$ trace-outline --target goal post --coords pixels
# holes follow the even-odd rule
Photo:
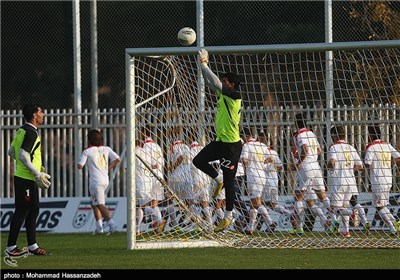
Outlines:
[[[223,211],[223,202],[199,195],[199,187],[188,187],[193,197],[182,195],[171,177],[173,171],[169,168],[175,160],[172,150],[179,139],[188,151],[194,142],[204,146],[215,137],[216,96],[207,88],[199,85],[198,47],[128,48],[125,54],[126,67],[127,145],[126,155],[127,183],[127,235],[128,249],[205,247],[210,246],[228,246],[243,248],[400,248],[400,238],[391,234],[391,229],[374,207],[370,185],[365,171],[357,173],[358,201],[365,211],[365,217],[372,228],[365,232],[357,207],[350,221],[350,238],[326,232],[319,218],[306,211],[305,232],[302,236],[289,234],[292,227],[289,217],[272,208],[265,206],[276,227],[273,232],[262,214],[257,214],[257,229],[250,235],[246,234],[246,225],[241,224],[243,214],[251,208],[246,184],[241,182],[237,197],[242,203],[234,211],[235,222],[223,233],[214,233],[212,229]],[[245,79],[241,87],[242,103],[241,136],[246,129],[256,138],[263,132],[267,137],[266,144],[276,151],[283,165],[278,181],[279,205],[290,212],[294,212],[293,183],[293,174],[289,169],[293,144],[294,118],[297,113],[303,112],[309,127],[316,135],[323,151],[319,159],[328,195],[331,185],[326,166],[329,146],[332,142],[330,134],[330,125],[342,125],[345,129],[348,143],[354,146],[363,160],[368,142],[368,125],[379,125],[382,131],[382,138],[400,151],[400,108],[400,40],[387,41],[374,41],[278,45],[205,46],[209,54],[209,66],[219,78],[226,72],[236,72]],[[161,147],[164,162],[162,178],[151,174],[163,186],[165,197],[158,203],[159,213],[150,206],[141,206],[143,218],[137,225],[135,188],[136,184],[136,145],[144,141],[147,136]],[[400,180],[398,170],[394,165],[392,169],[393,178],[388,208],[395,219],[400,219]],[[197,181],[205,189],[213,189],[212,180],[207,178]],[[167,223],[160,229],[155,222],[160,215]],[[193,180],[193,173],[187,173],[182,180],[186,182]],[[316,200],[316,205],[325,211],[324,207]],[[152,168],[149,162],[146,167],[153,174]],[[349,210],[353,205],[346,205]],[[338,229],[343,230],[341,223]]]

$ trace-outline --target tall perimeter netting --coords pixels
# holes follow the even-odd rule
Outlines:
[[[224,191],[215,200],[211,196],[217,183],[193,166],[191,161],[201,148],[215,138],[216,94],[204,85],[199,69],[197,48],[141,49],[127,49],[128,154],[126,163],[128,179],[132,186],[128,199],[128,240],[131,248],[165,248],[174,247],[229,246],[237,248],[400,248],[400,173],[396,159],[400,156],[400,129],[400,41],[380,42],[361,42],[287,46],[263,46],[209,47],[209,67],[219,78],[226,72],[235,72],[244,78],[241,86],[242,104],[241,136],[244,141],[242,160],[236,176],[237,192],[232,224],[224,231],[216,233],[212,230],[224,216]],[[310,150],[321,148],[312,168],[320,169],[323,186],[315,193],[314,189],[321,181],[302,182],[301,170],[307,162],[301,155],[304,142]],[[336,183],[342,169],[349,166],[355,182],[348,178]],[[333,139],[332,127],[342,127],[344,139]],[[378,147],[377,142],[390,144],[393,150]],[[373,139],[371,127],[380,129],[380,134]],[[295,125],[300,117],[304,125],[300,128]],[[380,163],[381,171],[370,170]],[[214,168],[219,169],[219,162],[212,162]],[[344,147],[344,143],[350,144],[355,150]],[[299,185],[305,191],[299,196]],[[333,169],[330,159],[336,159]],[[310,141],[311,134],[315,136],[315,140]],[[257,149],[257,145],[268,149]],[[374,149],[375,155],[369,155]]]

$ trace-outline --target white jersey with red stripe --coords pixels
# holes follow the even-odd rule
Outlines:
[[[267,180],[267,186],[272,187],[278,187],[279,178],[278,175],[278,171],[283,167],[282,162],[277,152],[271,148],[269,146],[268,151],[267,158],[272,158],[273,163],[269,163],[265,164],[265,172]]]
[[[192,161],[195,156],[205,147],[201,145],[197,142],[195,141],[191,143],[190,148],[190,153],[191,171],[193,183],[194,186],[201,187],[207,187],[211,184],[210,177],[199,169],[193,165]]]
[[[335,187],[344,186],[344,185],[349,187],[351,191],[357,194],[357,185],[354,172],[354,165],[361,165],[363,164],[361,159],[355,148],[343,140],[339,140],[331,145],[329,149],[328,160],[333,159],[335,160],[335,165],[334,169],[330,170],[329,174],[332,180],[332,185]]]
[[[174,142],[170,149],[169,160],[170,164],[174,165],[181,156],[183,159],[177,167],[170,173],[169,178],[169,183],[171,188],[176,194],[180,199],[193,199],[193,184],[191,172],[190,147],[179,140]]]
[[[113,151],[110,147],[106,146],[90,146],[82,151],[78,164],[82,166],[86,164],[90,175],[89,178],[89,187],[95,187],[99,185],[108,185],[109,181],[109,163],[119,158],[119,155]]]
[[[136,173],[136,192],[135,190],[136,198],[136,202],[137,206],[142,206],[146,205],[150,202],[152,198],[151,194],[152,188],[152,175],[150,171],[143,162],[136,157],[135,163]],[[144,161],[149,165],[152,160],[151,156],[144,149],[140,147],[136,147],[136,154]]]
[[[400,153],[390,144],[378,139],[367,145],[366,149],[366,153],[364,163],[370,165],[370,170],[369,172],[372,189],[377,188],[390,189],[392,185],[393,178],[392,177],[392,159],[396,159],[400,157]]]
[[[151,161],[148,163],[153,166],[157,164],[158,168],[153,170],[157,172],[156,173],[160,178],[164,178],[163,173],[164,165],[164,161],[163,152],[160,146],[156,143],[150,138],[146,138],[143,144],[143,148],[145,152],[149,154]]]
[[[265,168],[265,160],[269,154],[268,148],[266,144],[260,142],[253,138],[250,138],[243,146],[241,157],[242,159],[247,161],[247,165],[245,169],[247,177],[247,181],[250,187],[254,184],[261,187],[265,186],[266,179]]]
[[[308,152],[302,162],[303,165],[309,163],[313,163],[318,161],[318,148],[320,148],[320,145],[315,134],[310,130],[305,128],[303,128],[298,131],[294,136],[294,141],[300,157],[302,156],[303,151],[302,147],[306,144],[308,148]]]
[[[298,170],[299,181],[298,181],[300,190],[305,190],[306,188],[312,190],[319,190],[323,191],[325,189],[322,171],[320,166],[318,162],[318,155],[320,148],[321,148],[316,136],[312,131],[306,128],[301,128],[294,136],[294,140],[299,156],[299,160],[302,159],[301,163]],[[303,156],[304,150],[307,150],[307,154]]]

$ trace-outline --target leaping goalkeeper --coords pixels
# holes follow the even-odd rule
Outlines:
[[[242,149],[242,147],[239,130],[239,124],[241,117],[241,110],[242,102],[239,90],[241,79],[238,75],[229,72],[224,74],[221,80],[212,72],[208,66],[208,52],[204,49],[199,51],[202,73],[207,86],[217,94],[218,99],[217,103],[216,126],[216,139],[204,147],[196,156],[193,160],[193,164],[216,181],[216,187],[213,193],[213,198],[217,197],[224,187],[225,188],[226,200],[226,207],[224,217],[214,229],[215,232],[220,232],[227,228],[232,222],[232,214],[235,198],[234,181]],[[208,163],[216,160],[219,160],[223,175],[219,175],[217,171]]]

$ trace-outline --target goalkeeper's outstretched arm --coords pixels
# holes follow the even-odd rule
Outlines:
[[[202,49],[199,53],[201,65],[201,68],[204,79],[206,83],[212,90],[216,92],[218,91],[222,92],[222,84],[220,80],[217,75],[214,74],[208,66],[208,52],[204,49]]]

